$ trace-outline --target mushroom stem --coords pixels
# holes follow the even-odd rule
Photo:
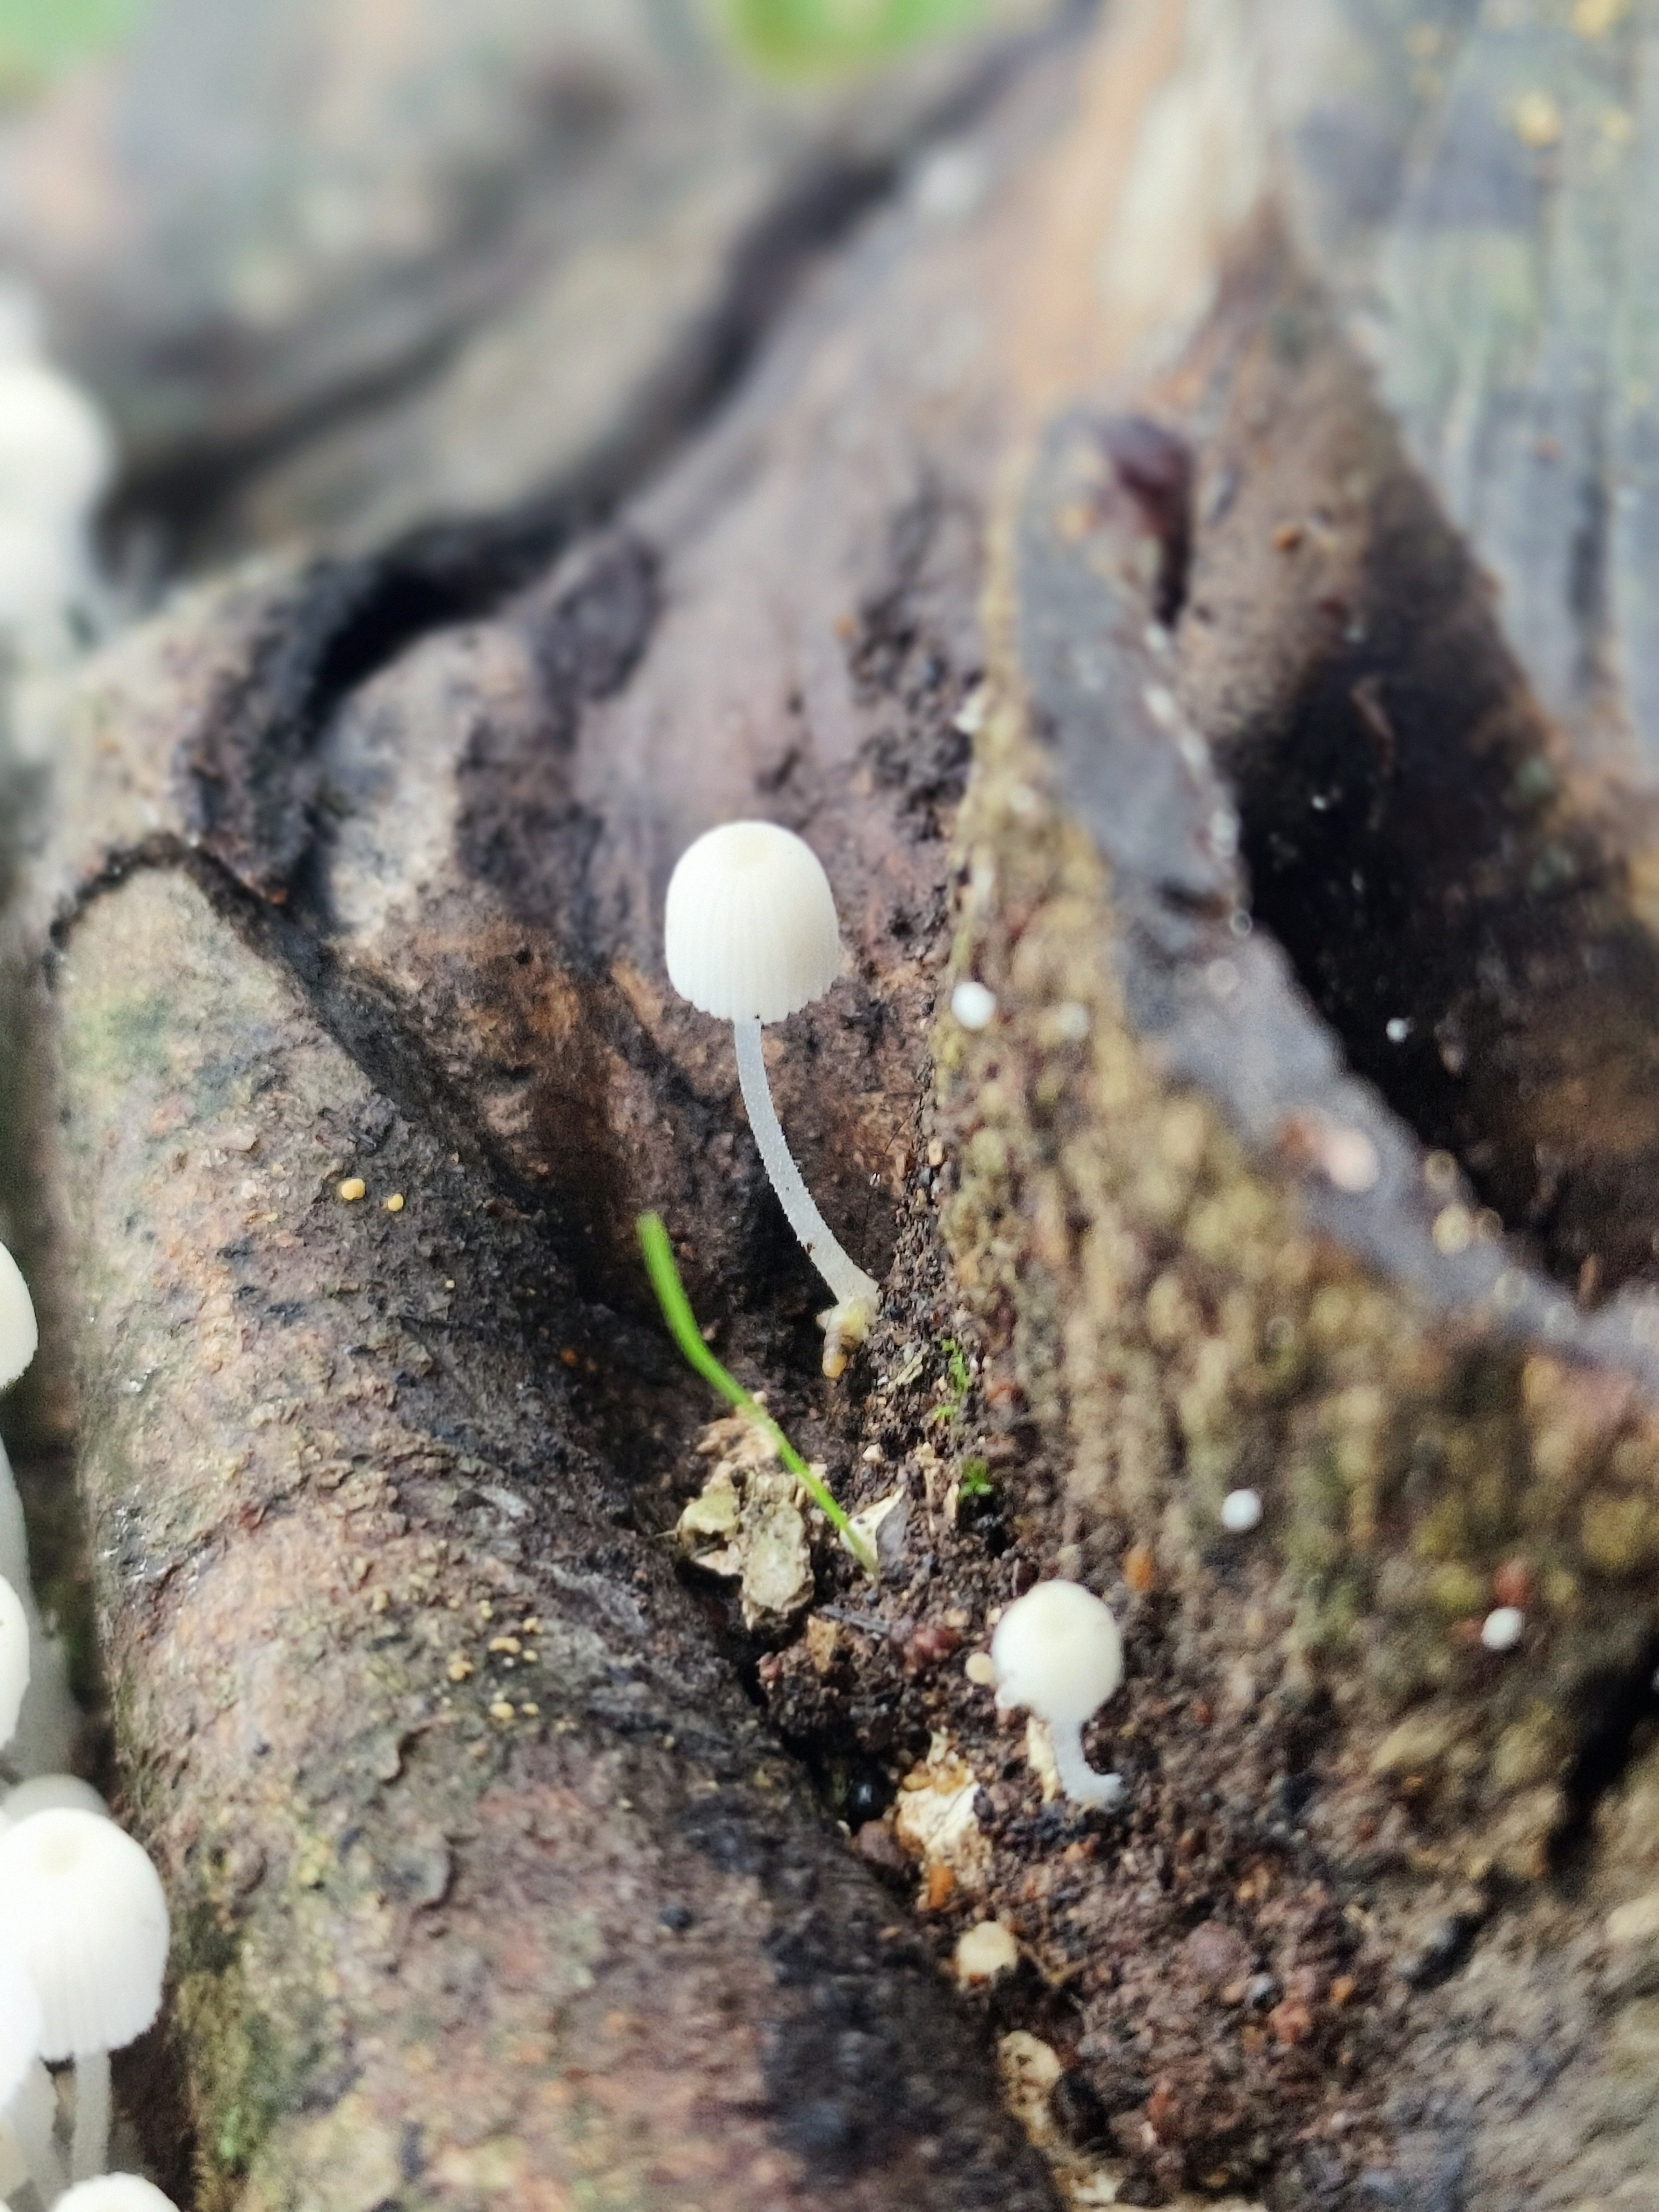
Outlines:
[[[107,2051],[77,2053],[75,2061],[75,2110],[70,2157],[70,2180],[76,2183],[100,2176],[106,2167],[111,2118],[111,2063]]]
[[[56,2092],[44,2063],[36,2058],[5,2111],[5,2119],[14,2134],[43,2205],[50,2207],[64,2189],[65,2180],[61,2160],[53,2141],[53,2122],[57,2109]]]
[[[733,1024],[737,1065],[743,1098],[765,1169],[794,1232],[835,1297],[842,1334],[856,1341],[879,1305],[879,1285],[853,1261],[827,1226],[794,1162],[773,1106],[762,1051],[762,1025],[757,1018],[738,1018]],[[855,1309],[862,1311],[864,1326],[854,1334],[848,1325]]]
[[[1056,1773],[1066,1797],[1075,1803],[1111,1809],[1122,1803],[1126,1787],[1119,1773],[1101,1774],[1088,1764],[1083,1749],[1080,1724],[1073,1722],[1068,1725],[1050,1722],[1048,1727]]]

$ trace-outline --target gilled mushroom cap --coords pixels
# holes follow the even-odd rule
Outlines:
[[[32,1360],[38,1345],[38,1328],[30,1293],[15,1260],[8,1249],[0,1244],[0,1389],[18,1378]]]
[[[178,2212],[171,2199],[147,2179],[132,2174],[111,2173],[78,2183],[55,2199],[57,2207],[68,2208],[68,2212]]]
[[[824,993],[840,969],[841,945],[833,896],[821,863],[803,840],[775,824],[741,820],[708,831],[683,853],[668,885],[664,950],[673,988],[703,1012],[726,1020],[780,1021]]]
[[[1079,1727],[1117,1690],[1123,1675],[1121,1640],[1112,1613],[1098,1597],[1078,1583],[1059,1579],[1041,1582],[1007,1607],[994,1632],[990,1651],[997,1681],[996,1704],[1000,1709],[1024,1708],[1050,1723]]]
[[[15,1958],[0,1955],[0,2108],[11,2104],[31,2064],[40,2056],[44,2030],[42,2010],[38,1993],[21,1964]]]
[[[9,1582],[0,1577],[0,1747],[10,1741],[16,1730],[20,1711],[30,1677],[30,1643],[27,1613],[19,1594]]]
[[[88,1810],[64,1808],[39,1813],[0,1833],[0,1952],[20,1961],[39,1993],[45,2024],[40,2055],[50,2062],[122,2047],[149,2027],[159,2011],[170,1933],[166,1900],[158,1875],[141,1845],[110,1820]]]

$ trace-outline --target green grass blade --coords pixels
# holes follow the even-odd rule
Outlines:
[[[715,1358],[702,1339],[678,1273],[666,1231],[659,1215],[647,1211],[638,1217],[636,1227],[647,1271],[671,1333],[687,1363],[722,1396],[769,1437],[783,1466],[799,1481],[835,1528],[849,1553],[872,1578],[879,1573],[877,1558],[870,1540],[854,1528],[848,1516],[763,1407]]]
[[[722,19],[733,44],[757,67],[781,74],[807,76],[873,65],[929,39],[943,36],[972,21],[982,12],[983,0],[723,0]]]

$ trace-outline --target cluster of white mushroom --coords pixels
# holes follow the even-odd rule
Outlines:
[[[96,1791],[69,1773],[36,1771],[0,1799],[0,2196],[9,2203],[27,2191],[41,2208],[63,2207],[65,2212],[161,2212],[169,2201],[137,2176],[106,2175],[111,2120],[110,2053],[144,2033],[159,2014],[169,1942],[168,1911],[159,1875],[142,1847],[112,1822]],[[0,1451],[0,1742],[18,1766],[29,1765],[20,1727],[32,1685],[41,1690],[26,1749],[65,1755],[61,1654],[47,1636],[32,1597],[21,1504],[3,1451]],[[39,1337],[32,1301],[12,1255],[0,1246],[0,1389],[12,1383],[33,1359]],[[73,2107],[65,2168],[58,2088],[47,2067],[72,2062]]]

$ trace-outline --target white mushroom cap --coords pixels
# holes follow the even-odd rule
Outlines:
[[[123,2173],[109,2173],[76,2184],[57,2198],[56,2206],[68,2208],[68,2212],[178,2212],[173,2203],[158,2187],[139,2176]]]
[[[842,954],[834,899],[823,866],[804,841],[775,823],[741,820],[709,830],[684,852],[671,878],[666,898],[665,948],[669,978],[677,992],[703,1012],[726,1020],[780,1021],[824,993],[839,971]]]
[[[1042,1581],[1009,1607],[994,1631],[990,1653],[997,1680],[996,1704],[1000,1711],[1020,1706],[1059,1728],[1079,1728],[1115,1692],[1123,1677],[1121,1639],[1111,1612],[1101,1600],[1079,1584],[1064,1580]]]
[[[16,1959],[0,1955],[0,2107],[10,2105],[33,2061],[40,2056],[45,2026],[39,1994],[21,1964]]]
[[[0,1798],[0,1831],[46,1811],[70,1808],[84,1810],[105,1818],[109,1817],[106,1802],[92,1784],[68,1773],[48,1773],[33,1777],[19,1784]]]
[[[5,1246],[0,1244],[0,1389],[15,1381],[31,1363],[38,1345],[38,1327],[30,1293],[15,1260]]]
[[[19,1594],[10,1583],[0,1577],[0,1746],[9,1742],[16,1730],[19,1716],[30,1677],[30,1640],[27,1610]]]
[[[159,2011],[170,1933],[167,1905],[158,1875],[141,1846],[110,1820],[88,1810],[63,1808],[39,1813],[0,1833],[0,1951],[19,1959],[39,1990],[46,2025],[41,2055],[50,2062],[119,2048],[149,2028]]]

